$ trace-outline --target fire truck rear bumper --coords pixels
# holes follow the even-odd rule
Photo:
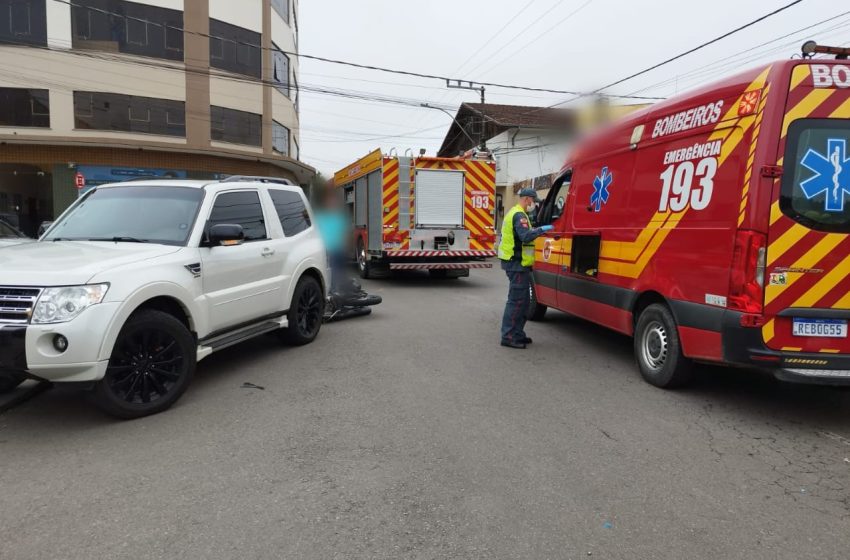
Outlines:
[[[768,370],[777,378],[783,381],[808,384],[835,385],[850,385],[850,355],[817,353],[787,352],[770,349],[764,343],[760,328],[742,327],[740,323],[741,313],[725,310],[721,330],[724,361],[732,364],[759,368]]]
[[[465,263],[446,262],[440,263],[411,263],[397,262],[395,263],[390,263],[389,268],[392,270],[462,270],[492,268],[492,263],[481,262]]]

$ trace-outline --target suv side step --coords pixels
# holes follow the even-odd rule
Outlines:
[[[250,326],[241,329],[235,332],[224,333],[213,338],[201,341],[198,347],[198,359],[205,357],[212,353],[237,344],[255,337],[287,327],[288,323],[287,319],[284,317],[277,320],[269,320]]]

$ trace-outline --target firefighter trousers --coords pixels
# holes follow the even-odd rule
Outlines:
[[[531,270],[508,261],[503,267],[510,282],[509,286],[508,297],[503,315],[501,331],[501,340],[507,342],[522,343],[526,336],[524,328],[530,303],[530,292]]]

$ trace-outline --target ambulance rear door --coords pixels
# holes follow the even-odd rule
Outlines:
[[[762,331],[765,343],[772,349],[791,351],[837,353],[850,353],[848,326],[850,322],[850,65],[845,61],[817,61],[800,63],[792,69],[777,157],[782,173],[773,186],[766,265],[765,312],[768,321]]]

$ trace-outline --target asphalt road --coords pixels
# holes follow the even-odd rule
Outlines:
[[[0,559],[23,559],[486,558],[717,559],[845,559],[850,540],[850,391],[782,385],[762,375],[742,371],[704,370],[693,388],[670,393],[642,383],[632,363],[630,340],[559,313],[529,327],[534,349],[519,351],[499,347],[498,324],[507,287],[502,271],[473,271],[472,278],[432,283],[422,276],[366,283],[386,300],[371,317],[327,325],[313,346],[283,349],[269,336],[217,354],[201,364],[195,384],[170,412],[137,421],[121,422],[101,416],[75,394],[54,389],[0,417]],[[245,381],[265,389],[241,388]]]

